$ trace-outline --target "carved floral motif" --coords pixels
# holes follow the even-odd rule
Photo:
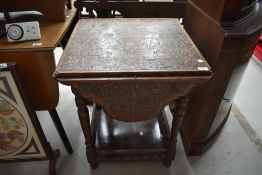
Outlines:
[[[185,95],[191,88],[193,84],[187,81],[178,83],[165,81],[166,82],[158,82],[154,81],[150,82],[139,82],[122,81],[118,82],[111,82],[87,83],[84,85],[74,86],[74,93],[78,94],[81,93],[81,96],[93,101],[102,106],[105,111],[109,117],[119,120],[126,121],[144,121],[152,118],[159,114],[163,109],[165,105],[167,105],[172,101],[179,97]]]

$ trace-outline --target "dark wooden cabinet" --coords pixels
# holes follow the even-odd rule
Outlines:
[[[262,20],[262,2],[253,0],[217,0],[213,1],[197,0],[192,0],[187,3],[184,21],[186,30],[194,42],[210,65],[214,74],[210,81],[198,87],[190,94],[189,105],[187,113],[181,129],[181,134],[184,144],[187,155],[197,155],[202,153],[212,142],[224,125],[230,112],[233,99],[245,68],[252,54],[255,45],[261,33]]]

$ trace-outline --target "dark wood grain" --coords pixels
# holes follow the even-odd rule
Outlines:
[[[87,158],[92,168],[97,168],[97,162],[113,160],[162,160],[167,167],[175,157],[175,142],[186,109],[187,97],[193,87],[208,80],[212,74],[209,66],[181,27],[177,20],[171,19],[129,19],[81,19],[78,23],[54,74],[55,78],[60,82],[71,87],[76,99],[79,117],[86,140]],[[173,125],[171,131],[168,126],[166,116],[162,112],[165,106],[171,104],[178,104],[174,110]],[[92,101],[96,103],[91,126],[87,107],[87,101]]]
[[[76,95],[75,100],[78,110],[79,119],[81,124],[82,129],[85,137],[86,143],[85,141],[86,149],[86,153],[87,159],[91,166],[91,167],[95,167],[97,166],[96,153],[95,147],[94,140],[92,140],[92,135],[90,123],[90,119],[89,112],[87,107],[87,103],[85,99]]]
[[[167,150],[167,158],[164,163],[165,163],[166,166],[170,166],[171,165],[171,161],[174,159],[176,152],[176,143],[178,134],[182,124],[188,101],[188,96],[186,95],[179,98],[179,99],[171,103],[170,103],[169,107],[173,117],[173,119],[171,131],[168,145]]]
[[[132,122],[145,121],[155,117],[157,115],[163,110],[163,108],[174,100],[179,96],[183,96],[189,92],[194,85],[195,84],[189,81],[194,81],[193,77],[185,80],[180,80],[178,76],[176,79],[172,78],[162,80],[160,79],[156,79],[154,80],[149,78],[140,80],[116,80],[112,81],[108,80],[98,81],[91,81],[85,80],[85,84],[76,85],[73,81],[74,85],[74,93],[79,96],[84,97],[84,98],[95,102],[105,110],[108,116],[114,119],[123,121]]]
[[[149,148],[156,149],[160,148],[164,149],[164,147],[161,136],[159,128],[160,126],[156,117],[145,122],[125,122],[109,118],[105,113],[102,108],[94,108],[95,112],[96,124],[97,133],[96,131],[96,147],[102,152],[101,150],[105,150],[110,151],[118,150],[135,149],[133,150],[140,149]],[[105,130],[106,127],[109,130]],[[146,142],[143,140],[149,140]],[[157,117],[162,117],[161,115]]]
[[[246,0],[234,1],[227,0],[221,1],[214,1],[218,8],[212,9],[213,5],[209,2],[200,0],[190,0],[187,7],[184,22],[186,30],[198,48],[210,65],[214,73],[212,79],[206,83],[197,87],[190,95],[187,113],[181,129],[181,134],[187,155],[198,155],[204,152],[223,127],[230,112],[232,102],[249,59],[251,56],[255,45],[261,32],[262,24],[262,9],[261,2],[250,1]]]
[[[129,18],[128,20],[124,19],[80,19],[71,38],[70,43],[62,57],[56,70],[56,77],[63,77],[64,75],[72,77],[103,77],[106,73],[106,77],[118,77],[122,76],[126,77],[143,76],[167,76],[200,74],[204,75],[208,75],[210,69],[202,56],[195,47],[193,43],[176,19],[141,19]]]
[[[254,7],[256,3],[256,0],[215,0],[211,1],[201,0],[190,0],[189,3],[193,2],[198,8],[198,10],[203,12],[213,20],[225,26],[232,26],[238,23],[238,24],[246,20],[250,15],[254,13]]]
[[[164,111],[156,118],[149,120],[145,122],[124,122],[115,120],[107,117],[102,108],[94,107],[94,113],[96,130],[95,139],[96,139],[97,159],[100,161],[105,161],[138,160],[164,160],[165,155],[166,151],[165,150],[167,146],[163,138],[165,136],[160,133],[161,124],[157,118],[166,117]],[[104,129],[107,128],[107,130]]]

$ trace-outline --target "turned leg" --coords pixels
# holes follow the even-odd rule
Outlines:
[[[168,146],[169,140],[170,130],[166,116],[165,112],[162,112],[162,115],[161,115],[157,117],[160,127],[159,125],[161,136],[162,134],[162,140],[166,148]]]
[[[184,115],[186,111],[186,107],[188,102],[188,96],[182,96],[184,97],[180,97],[177,101],[170,104],[169,107],[173,117],[172,127],[168,145],[167,152],[167,156],[165,162],[164,160],[164,165],[168,167],[171,165],[171,161],[175,159],[174,158],[176,153],[176,144],[178,133],[182,123]]]
[[[73,153],[73,150],[70,143],[65,131],[58,114],[56,110],[57,109],[55,109],[48,110],[49,113],[53,121],[53,123],[54,123],[60,137],[61,138],[64,145],[68,153],[71,154]]]
[[[86,140],[85,145],[86,143],[86,153],[87,159],[90,164],[91,168],[94,169],[98,166],[95,154],[95,146],[93,141],[92,140],[92,134],[91,130],[89,112],[87,107],[87,100],[84,99],[76,95],[75,99],[78,110],[79,119],[81,124],[82,129]]]

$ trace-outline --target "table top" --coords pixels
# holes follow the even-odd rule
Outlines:
[[[211,69],[181,25],[178,20],[171,18],[108,18],[106,19],[80,19],[58,64],[55,74],[56,78],[67,78],[122,77],[174,76],[211,75]]]
[[[40,18],[40,25],[41,39],[39,40],[24,41],[20,42],[11,43],[7,41],[7,37],[5,36],[0,37],[0,53],[7,52],[15,52],[36,51],[53,51],[57,46],[65,34],[73,20],[73,19],[76,14],[76,10],[74,7],[73,9],[69,9],[65,10],[66,20],[65,22],[50,22],[44,18]],[[0,17],[0,22],[5,22],[1,19]],[[18,18],[22,18],[20,19],[23,20],[22,16]],[[28,16],[26,16],[27,18],[26,19],[28,20]]]

